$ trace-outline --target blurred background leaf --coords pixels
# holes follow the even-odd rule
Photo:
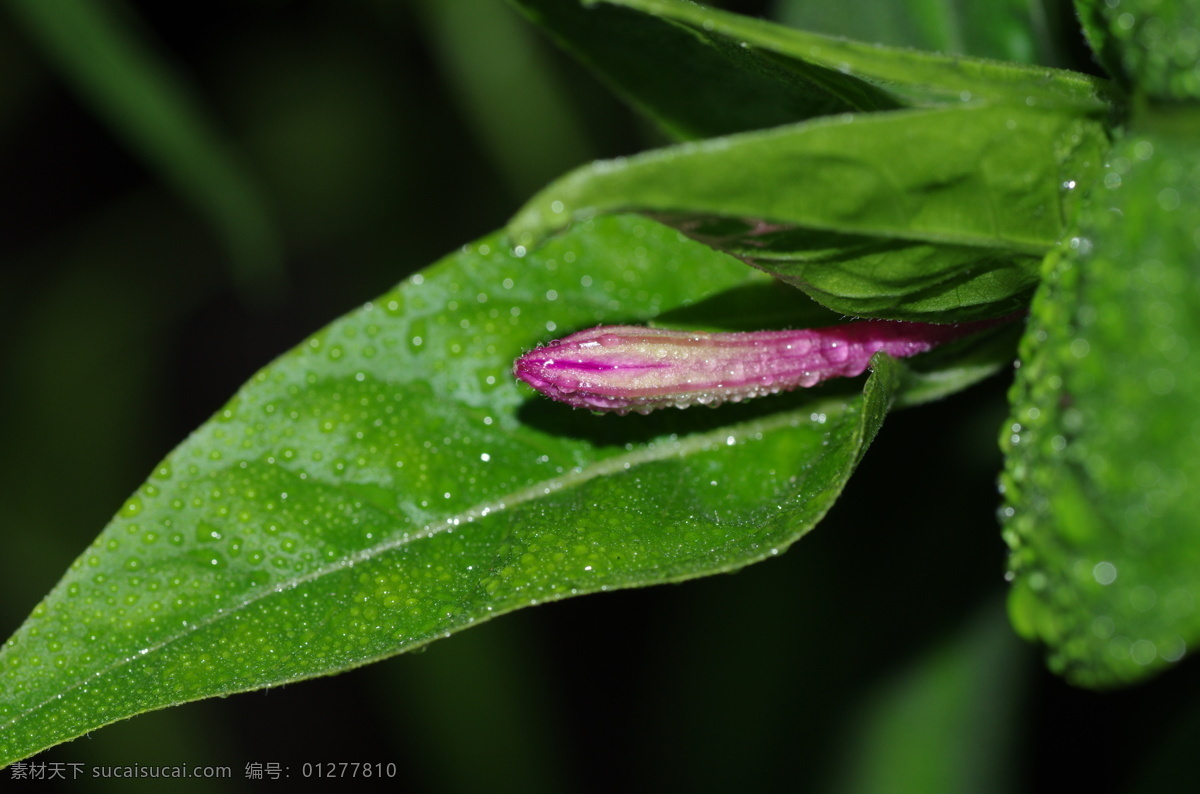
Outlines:
[[[56,72],[101,119],[167,183],[175,187],[208,220],[225,245],[235,279],[247,290],[262,290],[280,279],[278,243],[270,211],[252,175],[244,168],[187,83],[146,41],[125,9],[92,0],[13,0],[8,4],[14,19]]]
[[[1078,34],[1070,4],[1056,0],[916,0],[882,3],[869,0],[848,0],[835,4],[821,4],[806,0],[777,0],[775,11],[777,20],[797,28],[873,42],[952,54],[967,54],[982,57],[1048,66],[1073,68],[1072,57],[1079,52],[1077,38],[1072,47],[1063,45]]]
[[[246,304],[231,279],[227,246],[212,224],[70,87],[7,4],[0,9],[0,331],[7,343],[0,351],[0,621],[9,635],[157,462],[261,366],[333,318],[383,292],[413,269],[504,223],[530,192],[513,178],[506,145],[484,142],[504,128],[535,139],[545,121],[527,109],[553,106],[583,137],[547,147],[540,182],[593,158],[628,154],[661,142],[589,74],[537,35],[495,36],[492,64],[531,61],[542,79],[511,78],[483,91],[492,113],[479,110],[448,65],[479,32],[456,4],[525,24],[499,0],[446,0],[443,10],[397,0],[337,4],[306,0],[164,4],[95,2],[127,22],[186,82],[226,147],[253,176],[273,217],[289,285],[274,303]],[[893,688],[943,676],[940,650],[1003,593],[1004,550],[993,513],[1007,378],[997,378],[949,401],[893,414],[826,523],[793,552],[733,576],[573,600],[515,614],[413,653],[341,676],[143,715],[45,753],[36,760],[93,764],[174,763],[231,765],[234,781],[178,785],[178,790],[238,792],[265,788],[241,779],[246,762],[298,764],[326,760],[395,761],[406,791],[606,791],[660,788],[833,790],[867,771],[888,780],[871,723],[895,712]],[[1200,707],[1200,675],[1193,664],[1135,690],[1103,695],[1075,690],[1046,674],[1036,653],[1017,652],[1019,670],[994,713],[997,735],[1017,737],[1003,760],[1015,789],[1044,792],[1065,769],[1073,785],[1099,792],[1184,786]],[[932,769],[968,756],[994,770],[979,733],[964,731],[922,761]],[[38,785],[41,791],[162,791],[155,781],[86,780]],[[742,1],[727,8],[764,15],[774,4]],[[881,523],[875,508],[885,498],[896,521]],[[435,36],[433,17],[458,17],[460,31],[445,22]],[[1064,65],[1093,69],[1087,55]],[[467,746],[477,763],[461,763]]]
[[[865,699],[860,718],[843,746],[847,754],[835,791],[843,792],[917,791],[995,793],[1020,790],[1009,760],[1016,743],[1017,716],[1027,680],[1029,651],[1010,630],[1002,602],[985,602],[944,641],[928,650],[907,669],[902,666]],[[929,764],[929,758],[939,758],[941,763]]]

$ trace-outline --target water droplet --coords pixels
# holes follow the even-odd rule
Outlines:
[[[1092,574],[1094,578],[1099,584],[1107,586],[1113,583],[1116,579],[1118,574],[1116,566],[1112,562],[1103,561],[1098,563],[1094,566]]]

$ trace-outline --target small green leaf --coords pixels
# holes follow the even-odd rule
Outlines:
[[[837,263],[791,266],[785,280],[796,285],[816,300],[830,308],[858,316],[921,321],[935,314],[939,320],[964,321],[1009,313],[1027,304],[1036,282],[1038,259],[1031,257],[1010,255],[979,249],[909,244],[898,246],[864,258]]]
[[[649,417],[596,416],[550,403],[517,385],[509,372],[516,354],[553,336],[604,322],[644,322],[666,313],[716,305],[704,299],[770,285],[767,277],[645,218],[608,218],[589,223],[521,258],[501,249],[499,235],[479,241],[324,329],[257,374],[227,406],[168,456],[0,651],[0,766],[139,711],[336,672],[395,654],[521,607],[597,591],[675,581],[732,569],[773,556],[811,529],[829,509],[879,427],[903,375],[897,362],[877,355],[865,389],[813,390],[715,410],[672,411]]]
[[[780,278],[834,311],[854,316],[923,321],[935,316],[937,321],[964,321],[1005,314],[1026,305],[1038,278],[1040,258],[969,246],[935,245],[786,226],[773,227],[736,218],[713,218],[655,213],[654,218],[685,231],[692,238],[729,253]]]
[[[1002,437],[1009,457],[1003,482],[1014,587],[1009,605],[1014,623],[1025,634],[1048,644],[1051,667],[1078,684],[1095,687],[1115,686],[1144,678],[1176,662],[1200,641],[1200,489],[1200,458],[1196,453],[1200,429],[1200,372],[1193,359],[1200,334],[1200,264],[1195,235],[1200,225],[1200,166],[1192,133],[1147,132],[1126,138],[1111,152],[1109,171],[1082,214],[1078,234],[1048,258],[1045,281],[1034,301],[1030,325],[1021,347],[1022,363],[1011,396],[1013,416]]]
[[[1120,89],[1127,94],[1131,89],[1130,80],[1121,59],[1120,43],[1111,35],[1103,12],[1104,2],[1086,2],[1077,0],[1074,4],[1082,30],[1096,60],[1105,70]]]

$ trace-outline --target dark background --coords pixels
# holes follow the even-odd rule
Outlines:
[[[664,140],[500,0],[101,3],[172,67],[253,184],[269,224],[256,249],[240,251],[63,72],[18,17],[0,8],[0,608],[0,634],[10,634],[158,461],[263,365],[315,330],[462,244],[502,225],[533,191],[576,164],[657,146]],[[805,791],[1148,791],[1182,784],[1200,726],[1200,672],[1192,662],[1147,685],[1107,695],[1072,689],[1045,672],[1038,651],[1015,638],[1004,617],[1004,552],[995,518],[999,431],[1006,417],[1004,375],[946,402],[893,415],[828,520],[787,554],[734,575],[566,601],[507,616],[417,652],[339,676],[144,714],[47,752],[35,759],[101,765],[172,764],[232,766],[234,781],[175,783],[173,791],[257,791],[286,783],[244,781],[246,763],[283,763],[295,783],[306,761],[394,762],[396,791],[800,790]],[[54,788],[81,792],[161,790],[160,784],[81,780]],[[788,4],[725,3],[742,13],[786,12]],[[10,782],[4,790],[50,790],[50,784]]]

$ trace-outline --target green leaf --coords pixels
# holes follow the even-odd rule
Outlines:
[[[1200,459],[1196,455],[1200,410],[1200,372],[1193,361],[1200,334],[1200,285],[1195,230],[1200,227],[1200,165],[1192,132],[1162,131],[1132,135],[1111,152],[1109,171],[1081,217],[1078,234],[1048,259],[1045,282],[1034,302],[1029,330],[1021,346],[1022,362],[1011,396],[1013,417],[1003,436],[1008,458],[1003,484],[1014,585],[1009,606],[1017,629],[1049,645],[1050,665],[1074,682],[1097,688],[1140,680],[1178,661],[1200,638],[1200,538],[1195,529],[1200,510]]]
[[[202,213],[226,244],[235,276],[247,289],[261,289],[280,277],[279,245],[270,212],[258,187],[181,77],[140,36],[135,26],[108,10],[108,4],[82,0],[16,0],[8,5],[16,18],[82,98],[122,137],[133,151]]]
[[[604,213],[633,211],[758,219],[770,226],[753,225],[742,244],[744,250],[753,244],[752,238],[782,223],[819,230],[1007,250],[1041,255],[1057,242],[1065,229],[1062,205],[1064,170],[1099,167],[1074,161],[1075,149],[1102,137],[1096,124],[1058,115],[1014,108],[909,111],[841,117],[672,147],[577,169],[535,195],[510,222],[509,231],[523,244],[535,244],[570,223]]]
[[[1031,257],[1007,255],[982,249],[903,244],[886,246],[868,256],[847,261],[788,266],[784,280],[795,284],[823,305],[857,316],[912,320],[923,320],[935,314],[939,320],[963,321],[1010,313],[1027,304],[1036,282],[1038,259]]]
[[[1105,81],[1072,72],[890,48],[797,31],[775,24],[675,0],[611,0],[585,8],[573,0],[514,0],[529,16],[669,132],[683,139],[708,137],[773,126],[844,112],[916,107],[1003,105],[1064,109],[1078,115],[1103,116],[1110,105]]]
[[[497,235],[477,242],[329,326],[257,374],[226,407],[169,455],[0,651],[0,765],[116,720],[153,708],[345,670],[413,648],[508,611],[577,594],[672,581],[733,569],[776,555],[805,533],[827,512],[879,427],[903,373],[897,362],[878,356],[865,389],[813,390],[715,410],[671,411],[648,417],[596,416],[545,401],[510,378],[511,361],[522,350],[558,334],[603,322],[642,322],[732,291],[771,286],[766,277],[648,220],[617,217],[591,222],[521,258],[503,250]]]
[[[836,118],[664,149],[630,158],[593,164],[572,172],[533,197],[510,223],[510,233],[523,244],[532,244],[572,222],[610,212],[644,211],[804,289],[824,304],[839,311],[904,319],[940,312],[963,317],[1010,311],[1034,283],[1030,255],[1040,256],[1063,236],[1067,214],[1064,205],[1075,187],[1095,182],[1106,140],[1099,123],[1017,108],[906,111]]]
[[[1121,58],[1120,43],[1110,34],[1103,10],[1105,3],[1077,0],[1074,4],[1080,23],[1081,28],[1096,60],[1105,70],[1122,91],[1128,93],[1131,89],[1131,83]]]

